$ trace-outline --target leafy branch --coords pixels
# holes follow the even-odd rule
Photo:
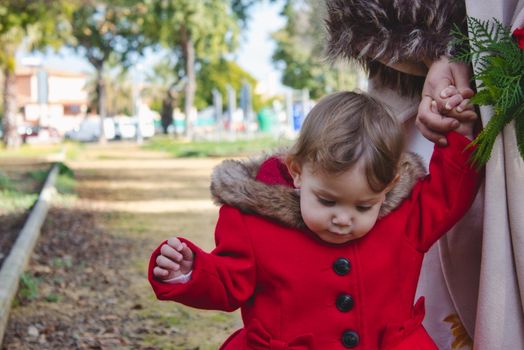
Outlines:
[[[493,106],[493,115],[485,127],[470,145],[478,145],[473,154],[473,163],[479,166],[485,165],[489,160],[496,138],[508,123],[515,120],[515,129],[518,148],[520,155],[524,160],[524,52],[515,42],[509,29],[496,19],[483,21],[472,17],[468,17],[469,37],[456,27],[453,32],[455,38],[452,45],[459,48],[454,58],[456,60],[471,63],[475,66],[474,79],[480,81],[477,94],[470,100],[475,104]]]

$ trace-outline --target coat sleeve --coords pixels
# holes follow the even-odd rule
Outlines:
[[[386,86],[393,88],[400,88],[404,94],[420,86],[423,79],[399,72],[395,67],[403,66],[406,73],[412,65],[412,71],[419,71],[423,59],[435,60],[442,55],[449,53],[449,45],[452,39],[451,31],[456,24],[465,31],[465,5],[463,0],[327,0],[327,16],[326,21],[328,36],[328,56],[333,60],[339,58],[356,59],[368,70],[371,78],[378,78]]]
[[[410,197],[399,207],[400,216],[405,220],[401,225],[405,230],[408,240],[412,242],[418,251],[425,252],[443,235],[457,223],[469,209],[478,191],[483,174],[470,164],[470,156],[473,150],[472,148],[465,149],[470,141],[458,133],[452,132],[448,136],[448,147],[442,147],[436,146],[429,165],[429,174],[414,187]]]
[[[152,254],[149,264],[148,278],[158,299],[176,301],[189,306],[204,309],[212,309],[228,311],[233,311],[239,307],[252,296],[255,288],[255,259],[249,236],[248,228],[245,223],[243,215],[237,209],[224,205],[220,210],[220,214],[215,231],[216,248],[210,253],[206,253],[191,242],[185,239],[180,239],[185,242],[193,252],[195,256],[191,280],[184,284],[171,284],[163,283],[153,277],[152,272],[155,265],[156,258],[160,253],[160,245]]]

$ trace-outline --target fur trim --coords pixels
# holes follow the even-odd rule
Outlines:
[[[255,180],[259,167],[269,156],[253,159],[249,159],[244,161],[230,160],[226,160],[216,167],[212,173],[210,190],[214,201],[217,205],[227,204],[235,207],[246,213],[257,214],[276,221],[287,226],[301,228],[306,228],[302,219],[300,209],[300,200],[298,192],[294,189],[290,187],[279,185],[269,185]]]
[[[425,167],[422,159],[418,154],[410,152],[405,152],[400,162],[400,177],[398,182],[386,196],[386,199],[382,205],[379,213],[379,217],[382,217],[388,214],[396,208],[403,200],[409,196],[413,187],[419,179],[426,175]]]
[[[371,77],[378,74],[387,86],[393,88],[401,88],[403,93],[413,93],[414,88],[409,83],[401,79],[408,75],[396,72],[384,71],[372,66],[372,62],[390,64],[404,61],[411,62],[420,62],[424,59],[435,59],[449,52],[449,44],[452,38],[451,31],[455,23],[465,30],[465,5],[463,0],[327,0],[327,15],[326,22],[328,34],[328,55],[331,60],[342,58],[357,60],[367,69]]]
[[[300,209],[300,199],[298,191],[291,187],[280,185],[269,185],[255,180],[259,167],[269,156],[242,161],[232,160],[226,160],[213,169],[211,181],[211,193],[215,202],[219,205],[226,204],[236,207],[245,213],[257,214],[280,223],[286,226],[302,229],[306,227],[302,219]],[[379,217],[385,216],[397,207],[410,193],[416,181],[425,175],[425,167],[420,157],[413,153],[405,153],[401,161],[400,170],[400,179],[393,189],[388,193],[379,213]]]

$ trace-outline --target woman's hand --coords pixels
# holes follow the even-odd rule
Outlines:
[[[460,62],[451,62],[448,57],[443,56],[439,59],[432,62],[426,62],[429,69],[425,81],[422,94],[422,98],[417,115],[416,124],[420,132],[429,140],[443,146],[448,144],[445,136],[448,132],[457,128],[463,123],[473,122],[479,118],[473,108],[469,103],[469,98],[473,96],[474,92],[470,87],[471,71],[467,64]]]

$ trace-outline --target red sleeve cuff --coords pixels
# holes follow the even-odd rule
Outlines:
[[[450,131],[447,135],[448,146],[443,146],[435,145],[435,151],[441,153],[447,164],[455,165],[460,167],[464,167],[464,164],[468,164],[471,168],[473,166],[471,160],[472,154],[476,148],[476,145],[470,145],[472,141],[466,137],[454,131]]]

